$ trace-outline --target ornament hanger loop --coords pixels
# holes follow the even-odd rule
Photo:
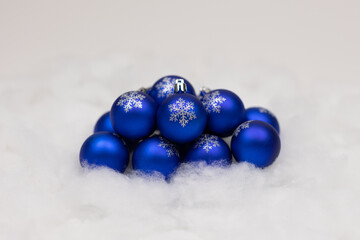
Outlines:
[[[174,91],[176,93],[186,93],[187,91],[187,86],[184,80],[185,79],[177,79],[175,80]]]

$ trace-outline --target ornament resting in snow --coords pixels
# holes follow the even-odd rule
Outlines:
[[[208,115],[208,119],[207,128],[210,132],[216,135],[223,137],[230,136],[233,132],[236,127],[241,123],[245,121],[245,111],[244,106],[240,98],[234,93],[228,90],[223,89],[219,89],[208,92],[207,94],[201,93],[203,96],[201,100],[206,110]]]
[[[124,172],[128,164],[129,158],[129,153],[124,141],[120,137],[113,133],[105,132],[99,132],[92,135],[86,139],[81,148],[80,153],[80,162],[83,167],[98,167],[100,166],[107,167],[120,172]]]
[[[184,81],[187,86],[187,93],[192,95],[196,95],[193,87],[190,83],[190,82],[183,78],[179,76],[173,75],[169,75],[164,77],[163,77],[154,83],[154,84],[150,90],[150,96],[154,98],[155,101],[159,104],[160,104],[168,97],[174,93],[174,86],[177,79],[181,79],[184,80]]]
[[[253,164],[257,167],[262,168],[266,167],[272,164],[275,160],[279,154],[281,146],[280,138],[276,130],[272,126],[265,122],[256,120],[252,120],[243,123],[236,128],[233,134],[231,141],[231,149],[236,161],[240,162],[245,161]]]
[[[258,120],[266,122],[275,128],[278,133],[280,133],[280,129],[278,121],[274,114],[267,109],[260,107],[250,107],[252,108],[247,108],[245,112],[246,118],[247,121],[252,120]]]
[[[116,99],[112,106],[110,114],[111,121],[116,133],[128,140],[139,140],[148,136],[154,131],[155,125],[156,108],[157,106],[155,100],[153,99],[147,94],[140,91],[132,91],[125,93]]]
[[[137,145],[133,154],[132,161],[133,169],[140,171],[147,174],[159,174],[163,175],[168,180],[175,171],[180,164],[180,157],[179,152],[175,145],[170,142],[164,138],[160,136],[155,135],[151,137],[144,140]]]
[[[186,85],[184,80],[176,80],[175,89],[175,93],[167,98],[159,107],[157,113],[157,121],[158,127],[162,135],[171,141],[178,143],[187,143],[192,141],[199,137],[203,132],[206,126],[207,117],[204,107],[200,101],[193,95],[186,93]]]
[[[219,165],[223,166],[230,165],[232,161],[232,156],[229,148],[225,141],[219,137],[214,135],[207,134],[203,134],[195,141],[192,144],[185,155],[184,162],[197,162],[204,161],[210,165]]]

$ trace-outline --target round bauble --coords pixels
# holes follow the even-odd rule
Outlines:
[[[80,162],[83,167],[91,167],[104,166],[120,172],[124,172],[128,164],[129,158],[129,153],[127,148],[124,142],[120,137],[113,133],[105,132],[100,132],[92,135],[86,139],[81,148],[79,158],[80,158]]]
[[[195,141],[194,141],[185,155],[184,162],[199,162],[204,161],[210,165],[215,165],[226,166],[231,164],[232,160],[232,156],[230,150],[228,146],[224,140],[217,136],[208,134],[203,134]]]
[[[106,112],[99,118],[95,125],[94,129],[94,133],[99,132],[108,132],[115,133],[115,131],[112,125],[110,118],[110,112]]]
[[[138,140],[146,137],[152,133],[155,129],[156,117],[156,111],[157,105],[154,99],[147,94],[139,91],[131,91],[121,95],[121,96],[116,99],[112,106],[110,114],[111,121],[113,126],[115,130],[118,134],[126,139],[133,140]]]
[[[280,139],[278,134],[276,130],[269,124],[262,121],[254,120],[245,122],[238,126],[234,132],[231,141],[231,149],[236,161],[240,162],[245,161],[253,164],[257,167],[262,168],[266,167],[272,164],[278,156],[280,151],[281,145]]]
[[[245,112],[246,117],[246,121],[253,120],[258,120],[266,122],[271,125],[276,129],[278,133],[280,133],[280,129],[278,121],[274,114],[268,110],[264,108],[260,107],[250,107],[252,108],[247,108]]]
[[[138,144],[135,149],[132,158],[132,164],[134,170],[138,170],[144,173],[149,174],[159,174],[159,173],[165,177],[165,179],[169,179],[172,173],[173,174],[180,164],[180,157],[179,152],[175,145],[170,142],[164,138],[157,135],[152,136],[152,137],[145,139]]]
[[[181,85],[181,87],[175,88],[175,93],[167,98],[159,107],[157,113],[157,125],[162,135],[171,141],[178,143],[187,143],[192,141],[199,137],[203,132],[206,126],[207,117],[206,112],[202,103],[198,100],[196,96],[186,93],[182,90],[177,91],[176,89],[186,89],[186,85]],[[179,84],[183,84],[185,83],[179,80]]]
[[[159,80],[154,83],[150,90],[150,96],[154,98],[157,103],[160,104],[169,96],[174,93],[174,87],[176,80],[181,79],[183,79],[185,83],[187,86],[187,93],[194,95],[195,95],[195,91],[193,87],[190,83],[190,82],[183,78],[179,76],[173,75],[169,75],[159,79]]]
[[[236,127],[241,123],[245,121],[245,111],[244,106],[240,98],[234,93],[228,90],[222,89],[217,89],[209,92],[203,96],[202,100],[201,100],[208,114],[208,118],[207,129],[212,133],[219,136],[223,137],[230,136],[233,132]]]

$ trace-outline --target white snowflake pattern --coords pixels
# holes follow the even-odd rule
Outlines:
[[[160,98],[165,98],[174,93],[174,86],[176,79],[174,78],[168,77],[163,78],[160,82],[155,85],[155,87],[157,91],[157,97]]]
[[[239,125],[235,130],[233,134],[236,138],[238,135],[241,131],[241,130],[249,128],[250,124],[252,121],[252,120],[248,121],[247,121]]]
[[[161,137],[159,137],[161,141],[158,145],[159,146],[165,149],[166,149],[166,151],[168,155],[168,157],[170,157],[174,155],[178,156],[179,157],[180,157],[179,153],[175,146],[174,145],[163,138]]]
[[[219,91],[214,91],[207,94],[203,97],[202,102],[203,103],[206,110],[209,114],[211,112],[220,113],[221,106],[222,102],[223,104],[226,100],[227,99],[220,95]]]
[[[170,117],[170,121],[179,122],[179,124],[183,127],[185,127],[189,122],[197,117],[194,110],[194,103],[189,101],[186,101],[180,97],[177,101],[173,104],[168,105],[169,109],[171,113]]]
[[[128,92],[121,95],[119,100],[117,104],[118,106],[122,106],[126,113],[127,112],[133,108],[142,108],[142,100],[146,97],[140,93],[136,91],[130,91],[132,92]]]
[[[259,107],[259,111],[262,113],[268,114],[272,116],[274,116],[274,114],[268,110],[264,108]]]
[[[209,150],[210,150],[216,147],[219,147],[219,137],[212,135],[208,134],[204,134],[197,140],[194,146],[194,148],[201,148],[205,150],[208,154]]]

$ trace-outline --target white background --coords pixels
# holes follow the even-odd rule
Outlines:
[[[360,118],[358,103],[360,99],[360,62],[359,1],[351,1],[136,1],[0,1],[0,144],[0,239],[257,239],[360,239],[360,207],[359,168]],[[196,89],[204,85],[213,89],[226,88],[238,93],[246,106],[260,105],[269,108],[278,116],[281,128],[282,152],[275,164],[262,171],[245,164],[237,164],[228,170],[208,168],[192,171],[184,167],[170,184],[136,177],[117,174],[105,169],[94,171],[83,171],[78,164],[78,152],[82,143],[92,130],[94,123],[101,114],[109,109],[115,98],[123,92],[148,86],[165,74],[179,74],[191,81]]]

